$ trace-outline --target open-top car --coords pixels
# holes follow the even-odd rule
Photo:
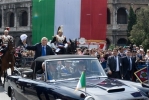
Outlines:
[[[35,61],[35,66],[33,70],[28,68],[15,68],[13,75],[8,76],[5,83],[5,89],[12,100],[144,100],[148,99],[148,96],[149,88],[145,85],[142,86],[140,83],[138,83],[127,81],[116,79],[112,79],[108,78],[100,63],[97,58],[91,56],[79,55],[54,55],[52,56],[48,56],[38,57]],[[85,84],[86,82],[86,88],[82,88],[76,91],[76,87],[82,72],[85,72],[86,79]]]

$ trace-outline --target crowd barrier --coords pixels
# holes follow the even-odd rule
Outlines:
[[[16,64],[15,62],[16,67],[31,67],[31,65],[33,61],[33,57],[20,57],[22,58],[17,57],[16,60]]]
[[[141,69],[145,67],[146,67],[146,62],[137,62],[136,65],[137,70]]]
[[[102,62],[101,64],[104,70],[106,67],[107,61]]]
[[[22,67],[31,67],[31,65],[33,61],[33,57],[22,57]]]

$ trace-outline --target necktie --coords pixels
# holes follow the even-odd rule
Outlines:
[[[132,68],[132,63],[131,58],[129,59],[130,65],[130,72]]]
[[[45,50],[43,45],[42,50],[42,56],[45,56],[46,55]]]

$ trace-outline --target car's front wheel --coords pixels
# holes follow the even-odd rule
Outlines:
[[[11,91],[11,100],[16,100],[15,97],[15,93],[13,89]]]

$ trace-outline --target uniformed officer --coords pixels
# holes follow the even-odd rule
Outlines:
[[[61,25],[58,29],[57,33],[58,34],[54,36],[52,42],[51,40],[52,46],[55,50],[56,49],[56,52],[59,52],[57,50],[62,50],[64,54],[66,53],[66,49],[68,46],[66,38],[63,34],[63,29]],[[55,46],[55,44],[56,44],[56,45]]]
[[[4,30],[4,33],[1,37],[3,44],[1,50],[2,53],[5,53],[8,43],[9,39],[14,38],[8,34],[10,32],[8,30]]]

